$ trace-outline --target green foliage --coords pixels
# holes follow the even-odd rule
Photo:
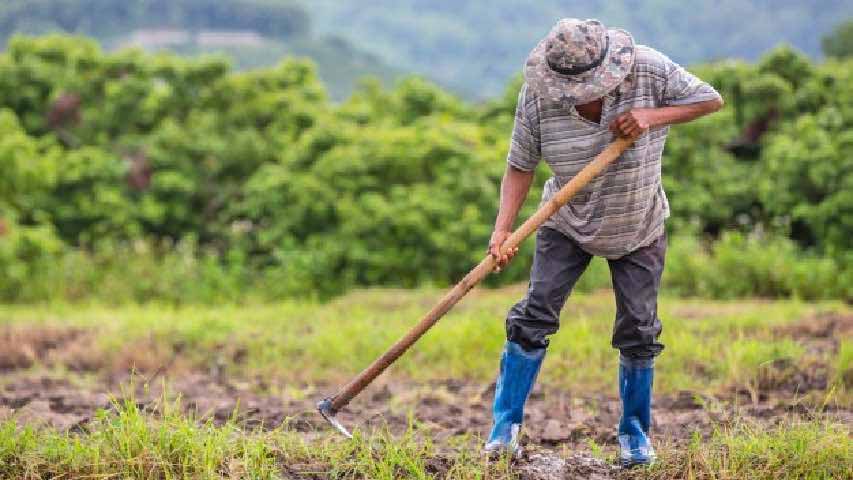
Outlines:
[[[742,227],[742,222],[749,221],[756,205],[754,189],[755,177],[758,173],[753,164],[739,160],[725,149],[725,142],[739,134],[733,114],[734,109],[729,108],[716,114],[679,127],[668,137],[663,164],[663,183],[669,201],[672,217],[669,222],[672,231],[689,231],[693,228],[715,234],[724,229]]]
[[[29,209],[33,200],[32,195],[52,185],[57,174],[55,161],[60,153],[49,141],[43,142],[29,136],[23,129],[15,113],[3,108],[0,112],[0,131],[4,132],[0,140],[0,171],[4,172],[0,180],[0,209],[11,207],[20,210]]]
[[[235,73],[218,58],[189,59],[130,51],[106,54],[90,41],[54,36],[13,39],[0,60],[0,123],[5,135],[0,141],[0,216],[9,227],[0,229],[1,266],[10,271],[2,294],[7,300],[74,299],[94,294],[106,299],[188,301],[238,300],[244,296],[335,295],[355,285],[409,286],[454,283],[483,256],[497,207],[497,197],[520,78],[512,83],[503,97],[475,107],[422,79],[412,76],[389,91],[369,80],[344,104],[331,105],[309,62],[289,60],[269,69]],[[673,251],[667,283],[680,293],[728,297],[743,295],[851,298],[851,201],[850,127],[852,118],[849,62],[814,63],[785,46],[770,53],[755,66],[732,61],[704,66],[698,73],[713,82],[729,101],[725,111],[676,129],[664,157],[664,180],[672,210]],[[488,282],[494,285],[526,279],[533,242],[526,242],[519,260]],[[765,122],[766,132],[754,140],[755,154],[730,153],[729,143],[756,122]],[[550,173],[543,163],[521,216],[526,217],[536,208],[541,186]],[[580,288],[594,288],[608,284],[606,268],[598,264]],[[689,239],[692,234],[722,239],[711,247]],[[117,281],[130,271],[134,282]]]
[[[850,154],[853,150],[853,118],[844,119],[837,107],[829,106],[816,113],[802,116],[773,136],[762,156],[766,174],[760,184],[760,197],[770,213],[788,219],[799,228],[798,239],[823,245],[828,251],[840,254],[853,250],[853,207],[853,158]]]
[[[778,82],[771,88],[761,89],[762,93],[781,97],[797,89],[810,78],[814,70],[810,60],[801,53],[787,46],[783,45],[766,54],[758,64],[758,72],[765,75],[776,75],[785,82]],[[763,98],[764,101],[770,98]]]
[[[715,234],[728,228],[749,230],[759,226],[791,236],[803,247],[810,247],[844,261],[844,252],[850,251],[848,182],[852,181],[850,163],[850,127],[853,122],[853,110],[850,106],[853,95],[850,85],[851,64],[834,62],[818,65],[811,64],[805,57],[788,47],[781,47],[769,53],[755,66],[725,61],[698,69],[697,74],[715,84],[727,101],[727,108],[720,113],[678,128],[667,145],[664,164],[664,181],[673,211],[673,226],[679,230],[682,222],[704,232]],[[750,148],[740,151],[733,149],[733,145]]]
[[[821,43],[822,49],[824,54],[831,57],[842,58],[850,57],[853,53],[853,20],[846,20],[835,27],[833,31],[823,37]]]
[[[840,274],[838,264],[829,258],[803,255],[792,241],[780,237],[763,239],[756,235],[746,236],[736,232],[727,232],[707,250],[701,247],[695,237],[680,236],[670,243],[664,280],[666,287],[676,293],[713,298],[733,298],[745,296],[792,296],[810,300],[822,298],[853,298],[853,279],[848,271]]]
[[[49,226],[23,226],[13,223],[8,219],[1,218],[3,233],[0,239],[0,300],[7,302],[37,301],[53,297],[57,292],[50,290],[50,284],[45,280],[57,272],[56,262],[61,256],[65,247]]]

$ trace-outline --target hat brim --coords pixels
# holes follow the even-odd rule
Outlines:
[[[550,34],[538,43],[530,53],[525,65],[524,76],[528,86],[541,98],[557,102],[564,102],[573,105],[587,103],[602,97],[619,85],[631,71],[635,56],[634,40],[629,32],[619,29],[608,29],[609,41],[609,49],[600,66],[578,75],[567,75],[556,72],[549,67],[546,58],[546,46],[550,39]]]

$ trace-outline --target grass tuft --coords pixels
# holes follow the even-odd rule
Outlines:
[[[714,479],[719,480],[735,479],[774,480],[798,479],[805,480],[849,479],[853,474],[853,443],[850,439],[851,431],[848,427],[822,419],[803,421],[792,418],[790,421],[771,427],[752,422],[742,421],[732,426],[718,428],[707,441],[696,434],[688,448],[664,452],[660,462],[649,471],[648,477],[654,479],[670,479],[674,478],[694,480]]]
[[[146,479],[201,478],[243,478],[245,472],[252,478],[265,479],[279,478],[279,463],[269,435],[262,433],[245,434],[231,422],[219,427],[180,413],[179,400],[159,402],[159,413],[143,412],[132,398],[113,402],[113,410],[100,410],[83,433],[61,433],[29,427],[19,428],[13,420],[0,424],[0,478],[31,479],[56,478],[123,478]]]

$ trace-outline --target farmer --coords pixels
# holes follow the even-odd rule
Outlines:
[[[662,327],[657,314],[657,301],[667,242],[663,225],[670,211],[661,180],[661,157],[669,125],[689,121],[720,109],[724,103],[716,90],[652,48],[635,44],[631,35],[624,30],[608,29],[598,20],[562,19],[530,53],[524,69],[525,82],[519,94],[506,169],[501,186],[500,206],[488,251],[497,259],[499,272],[518,250],[502,255],[499,248],[508,237],[533,180],[535,166],[544,158],[554,175],[545,183],[542,201],[547,201],[617,136],[636,137],[634,145],[552,217],[537,231],[535,252],[527,294],[509,310],[506,320],[507,341],[502,353],[493,409],[494,421],[485,451],[517,453],[524,405],[538,373],[549,342],[548,337],[558,331],[560,312],[571,290],[594,255],[605,257],[609,264],[617,309],[611,343],[620,352],[618,377],[622,414],[618,429],[621,464],[626,467],[653,462],[655,454],[649,439],[654,360],[664,347],[658,340]]]

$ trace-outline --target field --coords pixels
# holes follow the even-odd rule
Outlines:
[[[419,318],[442,293],[438,290],[358,290],[326,304],[303,302],[215,307],[66,305],[0,307],[0,478],[523,478],[852,478],[853,448],[850,439],[853,416],[853,310],[840,303],[752,300],[727,302],[662,298],[665,351],[658,361],[653,433],[661,459],[654,468],[621,473],[615,467],[615,424],[619,415],[615,380],[617,355],[608,345],[614,309],[610,290],[572,296],[561,320],[571,326],[555,336],[527,410],[525,455],[519,462],[485,462],[478,451],[490,421],[490,405],[506,309],[523,293],[523,285],[475,290],[404,357],[339,415],[359,432],[352,442],[335,435],[314,410],[314,404],[364,367]]]
[[[666,189],[668,250],[660,304],[665,350],[657,362],[652,436],[660,459],[651,469],[616,469],[617,353],[610,345],[614,306],[606,261],[594,260],[567,306],[526,411],[523,458],[486,461],[480,450],[489,427],[506,311],[525,291],[534,244],[527,240],[513,263],[489,278],[338,416],[357,433],[352,441],[335,434],[314,409],[317,401],[335,392],[407,331],[482,256],[495,227],[512,132],[520,120],[535,138],[533,115],[516,115],[525,54],[558,14],[554,0],[516,16],[506,2],[427,2],[411,17],[405,1],[343,7],[287,0],[76,0],[8,0],[0,10],[0,284],[0,479],[554,479],[853,479],[853,134],[853,21],[830,1],[763,9],[764,2],[610,1],[600,13],[607,26],[624,26],[672,59],[703,59],[685,66],[708,86],[659,73],[681,71],[660,56],[652,88],[636,92],[656,106],[675,106],[699,88],[714,88],[726,102],[720,112],[673,127],[661,160],[660,185]],[[237,71],[225,57],[189,57],[164,51],[104,50],[97,40],[60,32],[114,39],[143,30],[164,46],[190,34],[186,54],[211,38],[264,38],[320,59],[284,58],[272,67]],[[592,215],[611,214],[627,233],[628,210],[611,208],[611,196],[659,186],[657,177],[587,191]],[[541,132],[523,151],[544,153],[516,223],[533,214],[556,159]],[[602,108],[601,128],[633,109],[627,80]],[[394,86],[356,77],[381,58],[402,78]],[[319,78],[336,76],[359,84],[348,97]],[[781,42],[780,31],[813,54],[821,42],[820,60]],[[647,116],[686,119],[705,106]],[[465,75],[478,90],[465,100],[447,88],[466,91]],[[748,37],[732,17],[751,19]],[[241,65],[253,63],[240,46]]]

